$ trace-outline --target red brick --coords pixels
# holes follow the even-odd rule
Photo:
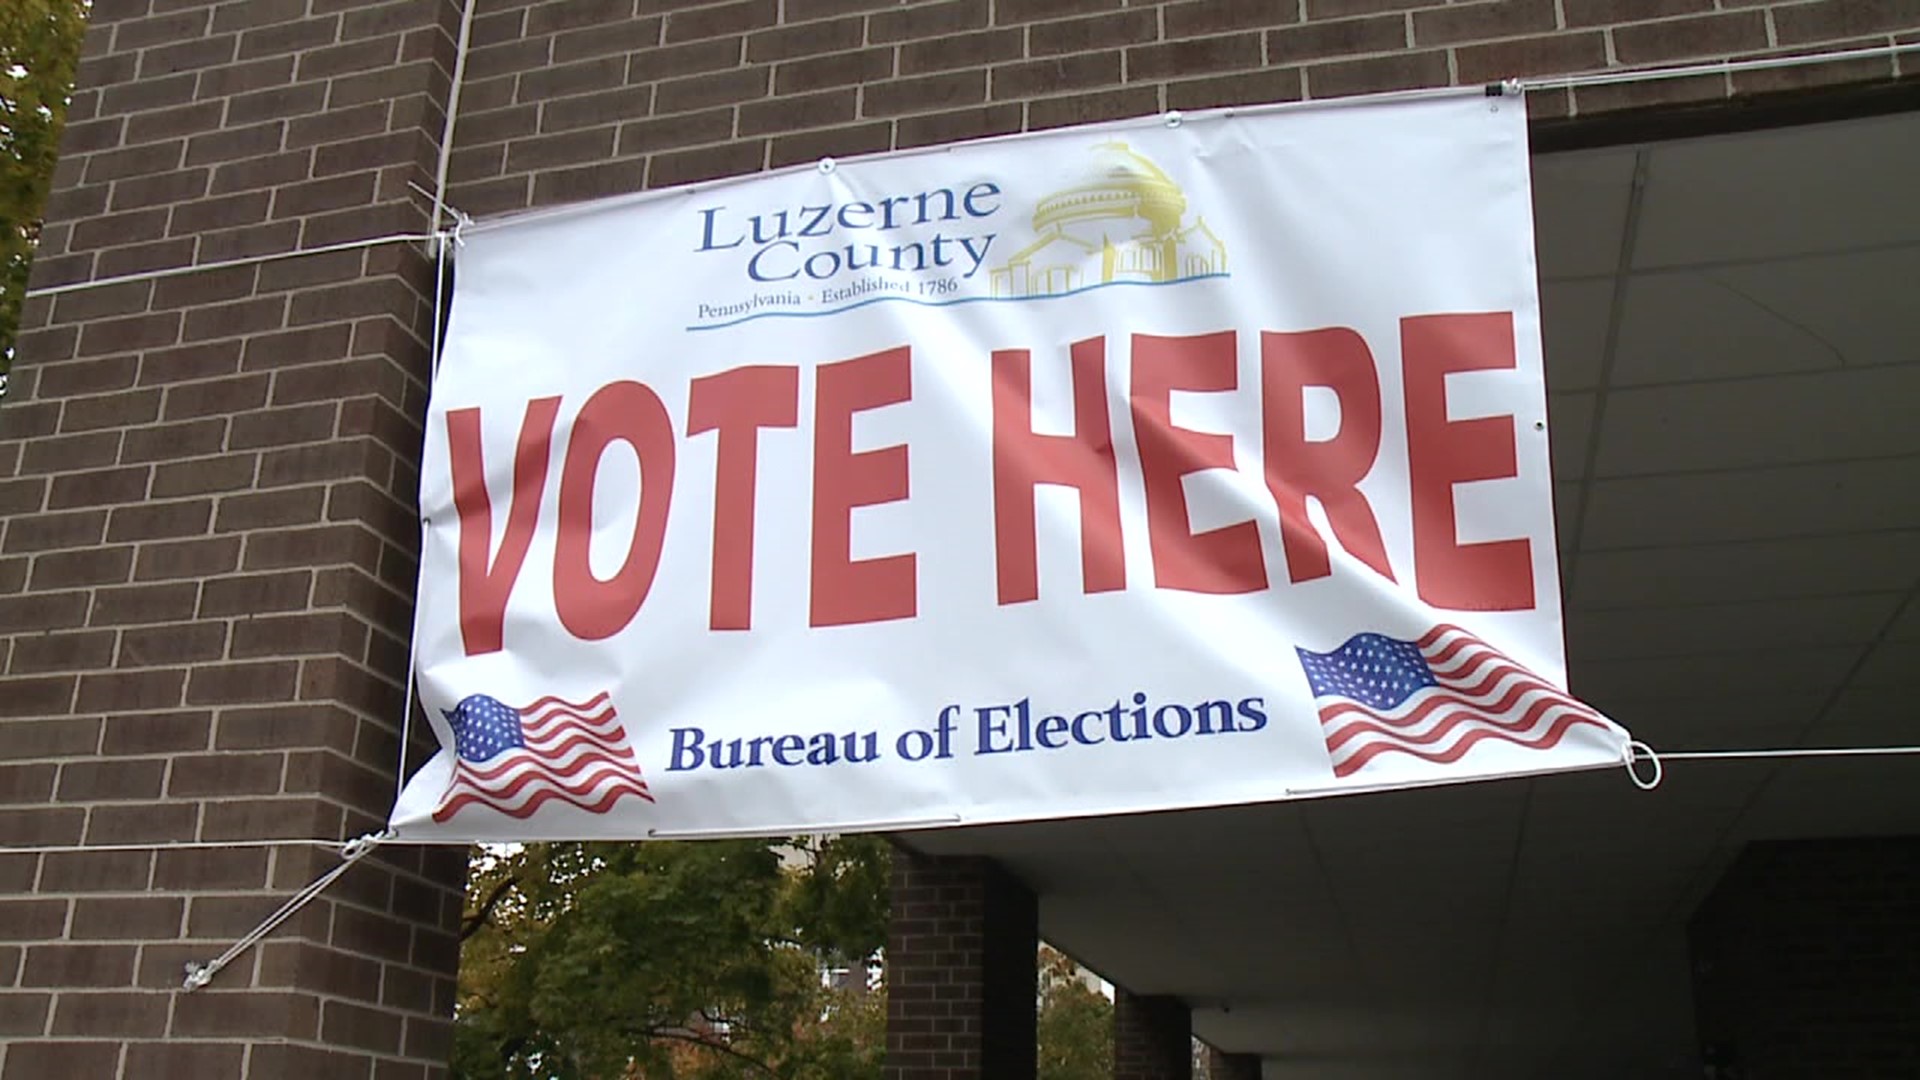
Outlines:
[[[164,580],[206,577],[238,569],[241,543],[237,536],[146,545],[140,551],[134,572],[136,580]]]
[[[1006,65],[992,70],[992,91],[995,99],[1023,98],[1035,95],[1115,85],[1120,82],[1122,59],[1120,52],[1079,54]]]
[[[1613,32],[1615,52],[1620,63],[1639,64],[1720,55],[1738,51],[1764,48],[1769,44],[1765,14],[1757,10],[1698,17],[1616,28]]]
[[[1576,28],[1621,23],[1628,23],[1712,11],[1715,6],[1714,0],[1562,0],[1567,26]]]
[[[104,993],[68,993],[59,994],[52,1026],[52,1034],[57,1036],[130,1037],[156,1037],[165,1035],[169,1008],[168,995],[146,992]]]
[[[280,790],[286,755],[276,753],[238,754],[229,753],[173,758],[167,792],[170,797],[184,798],[276,793]]]
[[[188,682],[186,699],[188,704],[201,705],[241,704],[290,700],[294,695],[299,666],[291,662],[263,662],[204,666],[193,669]]]
[[[17,675],[86,670],[105,666],[113,653],[115,635],[109,631],[54,633],[17,637],[7,671]],[[65,696],[49,689],[40,692],[56,700]]]
[[[236,616],[298,610],[306,605],[312,592],[313,574],[308,570],[295,570],[289,572],[232,577],[207,582],[201,596],[199,613],[202,618]]]
[[[113,510],[106,532],[108,541],[131,541],[202,535],[208,531],[213,505],[210,500],[199,499],[179,502],[150,502],[143,505],[120,507]]]
[[[32,587],[39,590],[53,590],[91,585],[125,583],[129,578],[133,552],[132,547],[111,547],[44,554],[33,561]]]
[[[130,672],[92,673],[81,677],[76,707],[79,711],[113,713],[177,707],[180,703],[185,674],[177,669]]]
[[[0,632],[15,633],[76,627],[84,623],[88,600],[84,591],[0,598]],[[0,702],[0,711],[7,709],[7,703]]]
[[[175,841],[183,837],[193,837],[197,807],[190,804],[137,804],[116,806],[95,806],[87,813],[86,842],[98,844],[142,844]]]
[[[1267,68],[1260,71],[1183,81],[1170,84],[1167,91],[1167,106],[1173,109],[1200,109],[1247,104],[1256,104],[1296,100],[1302,97],[1304,92],[1302,72],[1296,68]]]
[[[1127,74],[1130,81],[1170,78],[1217,72],[1259,65],[1262,61],[1261,37],[1256,33],[1240,33],[1143,46],[1127,50]]]
[[[905,113],[944,110],[985,102],[987,90],[986,72],[963,71],[867,84],[864,89],[863,112],[870,117],[887,117]]]
[[[782,95],[839,86],[855,85],[887,78],[894,73],[894,50],[890,48],[872,48],[788,62],[776,66],[774,80],[775,93]]]
[[[1780,44],[1787,45],[1836,40],[1891,32],[1920,29],[1920,13],[1909,0],[1828,0],[1823,3],[1777,4],[1773,6],[1773,19]]]
[[[98,506],[139,501],[146,496],[150,470],[145,467],[127,467],[63,475],[55,479],[49,492],[48,510],[59,510]]]
[[[27,950],[21,985],[30,986],[89,987],[131,986],[133,981],[135,947],[130,945],[80,945],[59,944],[30,946]]]
[[[1100,91],[1094,93],[1038,100],[1028,105],[1028,127],[1030,131],[1148,115],[1159,111],[1158,96],[1153,87],[1131,87],[1124,89]]]
[[[1459,81],[1464,84],[1485,83],[1513,77],[1595,70],[1605,67],[1608,61],[1605,37],[1601,32],[1564,33],[1512,40],[1477,46],[1464,46],[1456,50]],[[1322,90],[1314,84],[1314,71],[1309,69],[1309,87],[1314,96],[1323,96]],[[1441,85],[1445,78],[1438,83],[1423,83],[1418,85]],[[1437,52],[1422,56],[1443,56]]]
[[[198,587],[189,583],[137,585],[101,589],[96,592],[88,623],[93,626],[128,625],[177,621],[192,617]]]
[[[181,463],[156,466],[150,492],[154,498],[173,498],[241,490],[252,486],[258,465],[257,455],[241,453],[193,460]]]
[[[51,802],[58,767],[48,763],[0,766],[0,804],[17,805]],[[4,982],[4,975],[0,973],[0,983]]]
[[[1160,15],[1154,10],[1141,8],[1119,11],[1092,17],[1037,24],[1027,30],[1028,47],[1032,55],[1037,57],[1145,44],[1158,39]],[[1216,0],[1209,0],[1210,10],[1223,10]],[[1268,11],[1276,10],[1276,5],[1267,4]],[[1189,36],[1174,30],[1172,36]]]
[[[0,1075],[5,1080],[44,1080],[51,1077],[106,1077],[116,1075],[121,1049],[119,1043],[70,1041],[52,1042],[20,1042],[9,1044],[5,1069]]]
[[[955,35],[945,38],[907,43],[899,46],[898,73],[903,76],[914,75],[1001,63],[1020,59],[1026,55],[1024,36],[1020,29],[1003,28]]]
[[[214,524],[216,532],[250,531],[312,523],[321,520],[326,490],[317,486],[285,490],[228,496],[221,500]]]
[[[170,712],[144,715],[119,715],[106,718],[101,752],[116,755],[168,753],[206,748],[210,741],[211,717],[209,713]]]

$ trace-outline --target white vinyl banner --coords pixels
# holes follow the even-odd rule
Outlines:
[[[391,822],[403,839],[629,838],[900,829],[1201,807],[1612,765],[1626,760],[1627,733],[1566,694],[1523,103],[1474,91],[1138,120],[846,161],[537,213],[465,231],[443,365],[432,393],[420,494],[427,525],[417,620],[419,693],[443,749],[406,785]]]

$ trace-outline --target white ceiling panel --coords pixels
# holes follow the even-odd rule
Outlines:
[[[1592,485],[1582,540],[1586,549],[1663,546],[1690,543],[1715,543],[1872,530],[1908,530],[1920,528],[1920,460],[1897,459],[1836,464],[1800,465],[1728,472],[1597,480]]]
[[[1823,345],[1848,367],[1920,362],[1920,304],[1915,304],[1916,282],[1920,282],[1920,246],[1877,250],[1856,250],[1832,255],[1725,267],[1712,272],[1713,279],[1776,315],[1784,326]]]
[[[1916,422],[1916,405],[1920,403],[1920,364],[1822,373],[1818,375],[1757,378],[1730,383],[1616,390],[1609,395],[1595,476],[1606,477],[1920,454],[1920,422]],[[1920,490],[1920,457],[1911,457],[1909,484]]]
[[[1611,382],[1617,386],[1829,370],[1843,363],[1831,347],[1732,289],[1712,273],[1636,274],[1626,285]]]
[[[1864,645],[1873,640],[1904,598],[1904,593],[1879,593],[1780,599],[1668,608],[1653,617],[1643,608],[1580,613],[1568,621],[1570,652],[1582,662],[1770,648]]]
[[[1563,282],[1547,281],[1541,289],[1544,361],[1547,385],[1551,391],[1568,392],[1593,389],[1600,384],[1609,325],[1611,321],[1614,286],[1612,278]]]
[[[1920,122],[1912,113],[1857,121],[1662,144],[1652,150],[1634,260],[1635,269],[1710,261],[1755,259],[1920,241],[1920,201],[1914,198],[1914,178],[1920,175]]]
[[[1909,588],[1920,573],[1920,531],[1887,531],[1716,545],[1585,552],[1579,556],[1579,576],[1573,592],[1573,607],[1579,611],[1722,603],[1835,593],[1901,590]]]
[[[1552,472],[1557,480],[1578,480],[1585,474],[1587,453],[1597,396],[1592,393],[1550,393],[1548,398]]]
[[[1801,693],[1837,687],[1861,653],[1858,647],[1843,646],[1803,649],[1753,650],[1729,653],[1584,662],[1573,672],[1572,685],[1576,693],[1603,701],[1611,697],[1654,696],[1680,701],[1728,694]]]
[[[1533,165],[1535,216],[1540,274],[1549,281],[1572,276],[1610,274],[1617,269],[1635,167],[1634,150],[1606,150],[1535,158]]]

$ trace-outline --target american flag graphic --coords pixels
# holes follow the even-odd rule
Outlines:
[[[1336,777],[1348,777],[1381,755],[1397,753],[1440,764],[1457,762],[1482,740],[1497,740],[1543,750],[1556,746],[1570,730],[1587,724],[1611,731],[1612,723],[1459,627],[1441,624],[1415,641],[1371,633],[1357,634],[1337,649],[1323,654],[1296,648],[1311,687]]]
[[[485,695],[471,695],[445,713],[455,736],[456,769],[433,818],[442,824],[467,807],[483,806],[522,820],[548,801],[556,800],[602,814],[620,799],[630,795],[653,801],[608,693],[603,693],[579,704],[549,696],[517,709]]]

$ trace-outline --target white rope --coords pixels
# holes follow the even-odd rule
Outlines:
[[[451,247],[459,246],[462,231],[473,222],[470,216],[446,204],[453,142],[470,42],[476,0],[464,0],[433,189],[430,195],[432,202],[431,228],[438,239],[434,247],[435,269],[433,308],[433,334],[429,346],[429,396],[437,382],[446,317],[445,275]],[[416,700],[420,633],[411,633],[396,775],[396,804],[405,787],[413,717]],[[420,519],[420,551],[425,551],[429,521],[423,513]],[[442,216],[451,210],[455,225],[444,232],[441,227]]]
[[[1649,67],[1590,72],[1563,76],[1547,76],[1510,80],[1526,91],[1562,89],[1675,79],[1718,74],[1730,74],[1878,58],[1888,58],[1920,51],[1919,42],[1823,53],[1786,55],[1708,62],[1666,67]]]
[[[341,845],[342,862],[293,895],[254,929],[237,941],[218,957],[204,963],[187,963],[182,987],[183,991],[191,992],[206,986],[218,972],[261,940],[326,890],[360,859],[370,853],[381,844],[394,838],[395,834],[391,829],[378,833],[367,834]]]
[[[1629,744],[1625,764],[1630,777],[1636,785],[1644,790],[1651,790],[1660,785],[1664,776],[1664,764],[1671,761],[1748,760],[1778,760],[1871,757],[1920,756],[1920,746],[1846,747],[1823,747],[1657,752],[1646,743],[1635,740]],[[1651,764],[1652,772],[1643,779],[1638,766],[1643,761]]]
[[[30,290],[25,294],[27,298],[58,295],[85,290],[168,278],[216,270],[263,264],[308,256],[397,244],[431,242],[441,238],[437,233],[393,234],[302,249],[171,267]]]
[[[145,843],[45,845],[33,846],[0,845],[0,854],[13,855],[31,855],[189,850],[217,850],[303,846],[314,847],[337,852],[345,848],[345,842],[337,840],[295,838],[289,839],[221,841],[192,841]]]
[[[444,196],[448,185],[453,141],[469,48],[473,19],[477,0],[465,0],[456,45],[456,54],[453,68],[436,170],[434,200],[431,226],[435,233],[439,232],[445,204]]]

